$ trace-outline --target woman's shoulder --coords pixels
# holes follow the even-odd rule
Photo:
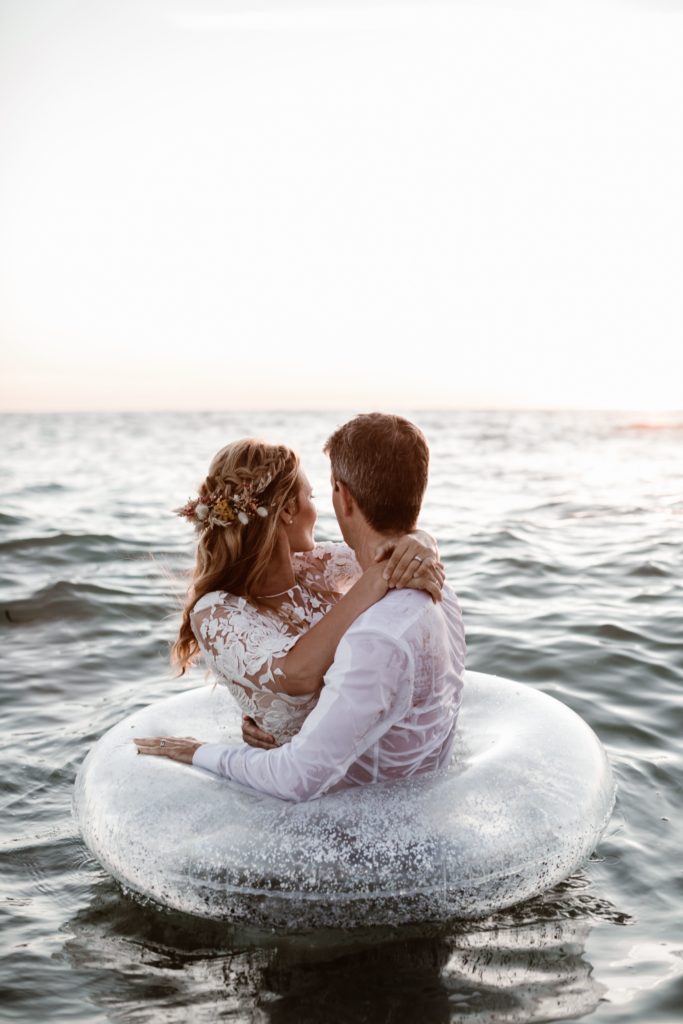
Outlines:
[[[341,556],[353,555],[352,551],[344,541],[315,541],[314,548],[308,551],[298,552],[293,555],[294,559],[310,560],[325,559],[327,560]]]
[[[291,637],[285,626],[276,616],[261,611],[245,599],[224,591],[213,591],[198,599],[190,614],[191,629],[200,645],[214,649],[216,645],[223,646],[228,639],[232,642],[238,642],[246,648],[267,652]]]
[[[252,604],[245,598],[226,591],[217,590],[207,593],[197,600],[190,614],[190,618],[195,631],[199,629],[203,635],[208,631],[213,633],[217,630],[223,633],[245,633],[249,631],[260,636],[266,631],[280,633],[286,628],[270,612],[264,612]]]
[[[293,557],[295,568],[307,581],[331,590],[344,591],[361,575],[361,569],[351,548],[343,542],[317,542],[312,550],[296,553]]]
[[[272,616],[262,611],[243,597],[235,595],[227,591],[216,590],[205,594],[197,600],[190,614],[191,622],[196,626],[201,625],[204,629],[208,623],[213,623],[212,628],[216,628],[215,624],[219,624],[222,629],[236,630],[261,629],[272,624]]]
[[[226,591],[216,590],[201,596],[195,603],[192,609],[192,614],[197,614],[204,611],[219,607],[240,609],[248,604],[245,599],[232,594]]]

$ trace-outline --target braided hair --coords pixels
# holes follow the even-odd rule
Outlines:
[[[221,494],[227,499],[246,487],[268,511],[268,516],[250,518],[249,523],[233,522],[229,528],[214,526],[201,532],[198,537],[195,563],[191,573],[178,636],[172,648],[171,658],[182,676],[199,655],[199,646],[192,630],[190,618],[194,606],[201,597],[215,590],[224,590],[259,603],[256,596],[276,548],[280,513],[287,501],[297,496],[299,484],[299,457],[285,445],[273,445],[259,440],[248,438],[228,444],[213,457],[206,477],[199,489],[199,496]]]

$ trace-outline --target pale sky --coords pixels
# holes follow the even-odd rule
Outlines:
[[[683,1],[541,3],[488,0],[415,4],[276,0],[0,0],[0,410],[146,409],[578,407],[656,409],[683,408]]]

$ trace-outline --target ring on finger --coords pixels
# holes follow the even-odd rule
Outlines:
[[[160,740],[160,747],[165,747],[166,744],[164,739]]]

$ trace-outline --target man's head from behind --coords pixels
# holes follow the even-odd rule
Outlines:
[[[349,493],[370,527],[380,533],[405,533],[415,528],[428,478],[429,451],[425,437],[417,426],[402,417],[378,413],[360,414],[336,430],[327,441],[324,450],[330,459],[333,484],[338,491],[340,485]]]

